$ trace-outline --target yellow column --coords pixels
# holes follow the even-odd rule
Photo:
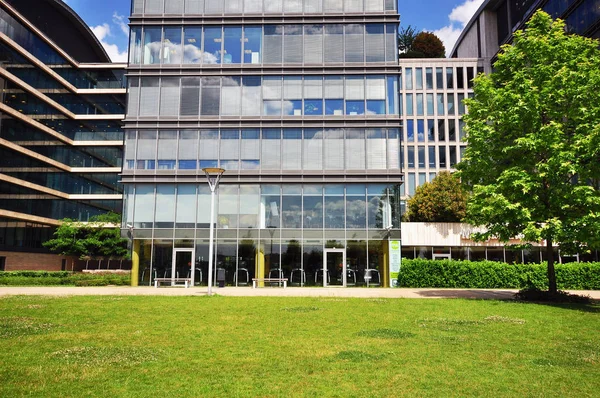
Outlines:
[[[390,280],[389,248],[389,241],[383,239],[382,244],[382,254],[383,258],[382,265],[383,263],[381,276],[382,280],[382,287],[389,288],[390,283],[389,278]]]
[[[265,258],[264,253],[261,249],[260,246],[257,250],[256,259],[256,268],[255,272],[256,278],[264,278],[265,276]],[[257,285],[260,287],[264,287],[264,282],[261,282]]]
[[[135,239],[133,242],[132,257],[131,262],[132,260],[131,275],[131,287],[138,287],[139,273],[139,261],[140,241]]]

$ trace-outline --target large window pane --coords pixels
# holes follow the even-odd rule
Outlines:
[[[262,48],[262,27],[244,27],[244,63],[251,64],[259,64],[263,61],[261,60]]]
[[[385,43],[384,24],[366,24],[366,31],[365,43],[366,51],[366,62],[385,62]]]
[[[162,64],[180,64],[182,61],[182,31],[181,27],[165,27],[163,41]]]
[[[173,228],[175,215],[175,185],[169,184],[158,184],[156,191],[156,200],[155,223],[155,228]]]
[[[280,64],[282,61],[282,47],[283,39],[282,41],[283,26],[279,25],[265,25],[264,30],[264,64]]]
[[[204,44],[203,63],[208,64],[217,64],[221,63],[222,31],[221,27],[206,27],[204,30]]]
[[[323,25],[306,25],[304,28],[304,64],[323,64]]]
[[[226,64],[241,64],[242,48],[242,27],[224,27],[224,40],[223,63]]]
[[[134,228],[152,228],[154,219],[154,185],[141,185],[136,185],[135,194],[134,221]]]
[[[183,50],[183,64],[197,64],[201,63],[202,59],[201,43],[202,43],[202,27],[184,27]]]
[[[284,50],[284,63],[302,63],[303,59],[303,37],[302,35],[303,29],[302,25],[285,25],[284,44],[283,46]]]
[[[242,79],[243,88],[242,86],[242,115],[258,116],[261,112],[261,78],[258,76],[244,76]]]
[[[350,24],[345,26],[345,62],[364,62],[364,26],[357,24]]]
[[[324,47],[325,63],[342,63],[344,60],[344,44],[343,25],[325,25]],[[339,0],[332,0],[340,3]]]
[[[144,27],[144,51],[143,64],[160,64],[161,32],[161,28],[157,27]]]
[[[177,189],[176,227],[179,228],[194,228],[196,216],[196,185],[192,184],[178,184]]]

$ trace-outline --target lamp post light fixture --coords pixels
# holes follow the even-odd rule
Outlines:
[[[221,177],[225,171],[225,169],[219,168],[202,168],[207,178],[209,186],[211,191],[210,230],[209,250],[208,273],[208,296],[212,295],[212,274],[214,251],[214,242],[213,244],[214,236],[214,219],[215,203],[214,205],[215,197],[215,191],[218,186]]]

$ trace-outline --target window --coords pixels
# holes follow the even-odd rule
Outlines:
[[[145,27],[144,30],[144,51],[143,64],[160,64],[161,33],[161,27]]]
[[[433,69],[431,68],[426,68],[426,89],[429,90],[433,89]]]
[[[224,27],[224,39],[223,62],[225,64],[240,64],[242,55],[242,27]]]
[[[416,86],[415,86],[417,90],[422,90],[423,88],[423,73],[422,68],[415,68],[415,82]]]
[[[244,27],[244,63],[249,64],[259,64],[263,61],[261,60],[262,48],[262,27]]]
[[[304,28],[304,64],[323,64],[323,25],[306,25]]]
[[[454,88],[453,77],[453,68],[449,67],[451,68],[446,68],[446,76],[447,88],[450,89]]]
[[[405,68],[404,78],[405,82],[405,86],[406,90],[412,90],[413,88],[412,68]]]
[[[285,25],[284,32],[284,43],[283,47],[284,51],[284,63],[302,63],[303,59],[303,34],[302,36],[303,29],[302,25]]]
[[[366,27],[365,48],[366,50],[366,62],[385,62],[385,42],[384,25],[380,24],[367,24]]]
[[[278,64],[282,63],[282,51],[283,35],[282,37],[283,30],[283,26],[273,25],[265,25],[264,30],[264,64]]]
[[[162,64],[181,64],[182,60],[182,31],[181,27],[165,27],[164,31],[164,35],[162,53]]]
[[[443,68],[439,67],[437,67],[436,70],[436,88],[439,89],[443,89],[444,87],[444,83],[443,78],[444,80],[443,73]]]
[[[196,77],[190,77],[186,78],[181,79],[182,86],[181,90],[180,113],[181,116],[197,116],[199,112],[200,100],[200,78]]]
[[[431,168],[435,168],[436,166],[436,153],[435,148],[434,146],[430,146],[428,147],[429,163],[429,167]]]
[[[184,27],[183,50],[183,64],[197,64],[201,63],[202,59],[201,43],[202,37],[202,27]]]
[[[349,24],[345,26],[345,62],[364,62],[364,25],[354,24]]]
[[[342,63],[344,60],[344,44],[343,25],[330,25],[325,25],[324,48],[325,63]],[[340,4],[339,0],[330,0]]]
[[[222,31],[221,27],[206,27],[204,30],[204,43],[203,64],[221,64],[222,44]]]

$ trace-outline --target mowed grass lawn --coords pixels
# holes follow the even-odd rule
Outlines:
[[[288,396],[388,397],[407,396],[456,397],[473,396],[600,397],[600,308],[596,306],[566,305],[556,306],[497,301],[389,299],[186,297],[129,297],[74,297],[66,298],[26,297],[0,298],[0,396],[80,397],[89,396],[113,397]]]

